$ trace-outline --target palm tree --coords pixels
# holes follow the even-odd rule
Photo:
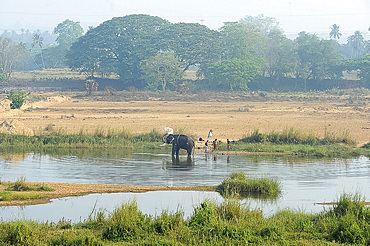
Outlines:
[[[43,66],[43,69],[45,69],[45,66],[42,52],[43,40],[43,39],[40,34],[36,33],[33,36],[32,44],[32,48],[36,47],[34,46],[39,46],[40,48],[40,53]]]
[[[40,67],[36,62],[32,55],[31,50],[32,49],[27,49],[27,47],[26,43],[21,42],[20,45],[24,50],[27,54],[29,54],[29,55],[33,61],[36,66],[40,69],[41,69]],[[28,52],[26,51],[29,51],[29,53]]]
[[[338,39],[338,41],[341,35],[342,35],[339,31],[339,26],[335,24],[332,25],[334,26],[330,27],[331,30],[329,34],[330,34],[330,38],[333,37],[334,39]]]
[[[347,38],[349,39],[347,40],[349,45],[352,49],[352,58],[356,58],[361,56],[361,51],[363,50],[364,46],[364,38],[360,31],[356,31],[354,34]]]

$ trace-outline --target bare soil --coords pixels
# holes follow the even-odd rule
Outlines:
[[[26,128],[23,132],[29,132],[29,128],[36,134],[44,133],[57,130],[67,133],[74,133],[85,132],[94,133],[111,129],[120,130],[125,129],[135,134],[149,132],[154,129],[165,134],[163,127],[172,127],[176,132],[181,131],[196,138],[206,138],[209,130],[213,129],[213,137],[224,141],[228,138],[232,140],[237,140],[249,134],[253,129],[258,129],[262,132],[282,131],[287,128],[293,127],[306,133],[313,133],[320,137],[327,133],[339,136],[347,134],[360,146],[370,141],[370,95],[362,97],[355,101],[345,96],[277,96],[261,97],[257,95],[215,92],[211,93],[189,94],[182,95],[177,93],[157,93],[120,91],[112,93],[97,92],[89,97],[83,93],[71,95],[56,96],[55,94],[43,94],[46,100],[26,104],[19,110],[10,110],[6,99],[0,100],[0,122],[20,122]],[[13,131],[19,133],[20,129],[16,131],[13,126]]]

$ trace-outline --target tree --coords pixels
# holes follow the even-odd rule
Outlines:
[[[9,78],[7,78],[5,74],[2,73],[2,66],[0,63],[0,82],[3,82],[9,80]]]
[[[344,70],[351,71],[358,71],[358,76],[366,87],[370,89],[370,55],[366,55],[366,56],[358,58],[350,59],[345,60],[344,65]]]
[[[5,75],[8,79],[9,78],[17,65],[25,59],[25,52],[24,48],[20,45],[13,42],[11,39],[7,38],[1,38],[0,36],[0,58],[1,70]]]
[[[222,62],[218,63],[211,68],[207,78],[212,82],[222,86],[226,86],[231,90],[237,89],[244,90],[248,90],[248,83],[251,82],[254,77],[261,72],[261,68],[262,60],[256,60],[255,61],[249,60],[245,60],[238,58],[231,58],[233,59],[226,60]]]
[[[223,55],[222,59],[226,60],[234,58],[244,59],[248,59],[251,57],[260,55],[265,44],[265,39],[256,27],[248,25],[248,26],[241,23],[235,22],[226,22],[220,30],[222,36],[223,46]]]
[[[36,33],[33,35],[32,44],[32,48],[37,47],[41,48],[40,49],[40,53],[43,66],[43,69],[45,69],[45,65],[42,53],[43,42],[43,38],[40,34]]]
[[[320,80],[331,77],[331,66],[337,65],[341,58],[339,49],[339,45],[336,41],[332,40],[324,40],[320,39],[314,34],[309,34],[305,32],[301,32],[295,40],[296,47],[298,59],[298,64],[297,68],[296,73],[297,78],[308,79],[318,79]]]
[[[266,61],[264,68],[264,75],[273,78],[278,79],[294,72],[296,58],[294,48],[294,42],[286,37],[278,28],[269,32],[266,41],[266,47],[263,52],[263,56]]]
[[[54,29],[54,33],[58,35],[56,39],[59,45],[69,48],[80,36],[82,36],[84,31],[79,22],[75,22],[71,20],[67,19],[60,23]]]
[[[162,33],[161,49],[170,51],[175,53],[183,65],[183,70],[186,71],[191,66],[195,65],[199,66],[206,63],[211,63],[216,60],[219,61],[220,57],[220,34],[216,31],[212,31],[206,26],[195,23],[177,23],[166,26],[166,28],[162,29]]]
[[[143,61],[141,68],[144,74],[143,77],[146,82],[146,88],[152,90],[158,90],[160,87],[164,92],[168,85],[175,86],[177,81],[182,77],[183,72],[180,61],[176,58],[174,54],[170,52],[163,53],[159,53],[155,56],[153,56],[148,59]]]
[[[162,29],[170,23],[158,17],[154,17],[147,15],[128,15],[130,16],[118,17],[104,22],[97,27],[90,30],[76,42],[70,48],[67,55],[68,62],[70,67],[84,71],[88,71],[92,77],[95,72],[116,72],[124,83],[138,87],[143,87],[142,72],[140,68],[141,61],[157,54],[160,49],[158,44],[162,38],[160,34]]]
[[[252,16],[246,16],[238,21],[241,23],[254,29],[259,31],[263,36],[267,37],[270,33],[270,32],[274,32],[278,31],[282,32],[282,28],[281,30],[280,25],[275,18],[270,17],[266,17],[262,14],[254,17]]]
[[[360,31],[357,31],[347,39],[348,44],[351,49],[351,58],[357,58],[365,54],[363,54],[363,53],[365,49],[365,45],[364,38]]]
[[[330,38],[333,37],[335,41],[337,39],[338,39],[338,41],[341,35],[342,35],[339,31],[339,26],[335,24],[334,23],[332,27],[330,27],[331,30],[329,34],[330,34]]]
[[[32,55],[32,50],[26,46],[29,46],[25,43],[21,42],[20,45],[24,49],[25,53],[29,55],[33,62],[37,67],[38,69],[42,69],[41,68],[35,60],[33,56]]]

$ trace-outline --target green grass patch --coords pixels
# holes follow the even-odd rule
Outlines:
[[[43,185],[39,185],[26,183],[25,178],[23,177],[21,177],[17,179],[17,181],[6,189],[8,191],[47,191],[54,191],[54,189]]]
[[[230,196],[253,197],[266,198],[275,199],[281,192],[281,184],[277,181],[273,179],[269,178],[248,178],[246,174],[242,172],[238,172],[240,173],[235,173],[231,174],[229,178],[225,179],[221,184],[217,186],[216,190],[222,195],[227,197]]]
[[[44,195],[39,193],[29,192],[24,192],[20,193],[16,192],[4,191],[5,192],[0,192],[0,201],[4,201],[21,200],[31,200],[44,198]]]

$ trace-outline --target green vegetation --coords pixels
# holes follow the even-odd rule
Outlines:
[[[0,65],[0,82],[4,82],[9,80],[9,78],[7,78],[5,74],[2,73],[3,69],[1,63]]]
[[[23,104],[27,96],[31,94],[21,90],[18,91],[11,94],[7,95],[7,99],[11,100],[10,107],[12,109],[20,109]]]
[[[178,60],[173,53],[167,52],[162,52],[143,61],[141,68],[143,72],[143,77],[147,82],[146,89],[155,91],[160,90],[164,91],[170,86],[174,87],[181,78],[183,73],[181,66],[181,64]]]
[[[63,220],[58,223],[39,223],[31,221],[24,221],[4,222],[0,223],[0,244],[5,245],[140,245],[276,245],[339,245],[343,244],[370,245],[370,208],[366,207],[358,195],[343,194],[333,208],[318,214],[307,214],[290,210],[284,210],[269,218],[264,218],[261,210],[252,210],[234,199],[230,199],[218,205],[210,201],[205,201],[194,208],[194,212],[189,219],[184,219],[183,212],[179,211],[172,213],[164,211],[160,214],[155,216],[146,215],[139,211],[136,201],[126,203],[108,214],[100,210],[84,222],[73,224],[67,221]]]
[[[349,131],[344,131],[338,134],[333,133],[325,132],[325,136],[321,139],[317,137],[312,133],[306,133],[292,127],[284,129],[281,133],[277,132],[265,133],[261,133],[257,128],[248,136],[238,141],[245,143],[260,143],[283,144],[293,144],[312,145],[310,146],[319,145],[325,145],[330,144],[341,143],[349,145],[354,145],[355,143],[350,137]]]
[[[54,131],[48,135],[39,135],[29,136],[0,133],[0,149],[12,149],[16,148],[25,150],[39,150],[51,148],[107,148],[105,147],[114,148],[159,148],[158,142],[162,142],[162,135],[154,129],[151,132],[137,135],[130,134],[126,129],[119,131],[110,128],[106,130],[98,128],[94,134],[88,134],[83,131],[83,128],[79,134],[64,134],[61,129]]]
[[[18,193],[14,192],[4,191],[5,192],[0,192],[0,201],[7,201],[18,200],[16,201],[23,200],[34,200],[44,198],[44,195],[39,193],[31,192],[26,192]]]
[[[53,191],[55,190],[51,188],[46,186],[40,185],[35,185],[27,183],[24,177],[21,177],[17,179],[17,181],[6,189],[8,191]]]
[[[293,91],[323,90],[332,88],[369,87],[369,65],[370,57],[368,53],[370,42],[364,38],[364,34],[359,31],[348,37],[346,45],[338,42],[341,35],[338,25],[334,23],[329,34],[335,39],[323,39],[314,34],[301,31],[294,40],[288,38],[275,18],[260,15],[256,16],[247,16],[235,22],[227,22],[217,31],[197,23],[172,23],[160,17],[141,14],[133,14],[110,19],[95,27],[90,27],[85,33],[79,22],[66,19],[54,28],[54,33],[36,31],[32,33],[29,31],[20,33],[5,31],[0,38],[0,49],[4,54],[0,59],[0,66],[5,76],[0,75],[0,80],[10,78],[16,68],[24,70],[59,68],[70,68],[84,75],[83,79],[100,77],[105,78],[114,75],[121,88],[133,88],[156,90],[169,88],[165,90],[175,90],[181,85],[190,81],[178,78],[180,73],[190,70],[196,71],[196,80],[186,85],[190,91],[209,90],[238,90]],[[151,60],[164,64],[155,72],[142,69],[142,65]],[[351,81],[347,81],[346,73],[352,75]],[[170,69],[167,64],[178,64]],[[159,58],[157,54],[168,54]],[[167,88],[167,81],[171,84]],[[164,81],[163,76],[168,77]],[[80,79],[77,83],[83,83]]]
[[[249,197],[268,198],[272,199],[277,197],[281,192],[281,188],[279,183],[275,180],[268,178],[262,178],[258,179],[254,178],[247,178],[246,174],[242,172],[238,172],[240,173],[235,173],[231,174],[229,178],[224,180],[221,184],[217,186],[216,190],[224,196],[235,196],[235,195],[243,197]]]
[[[281,132],[261,133],[257,128],[247,136],[231,145],[231,150],[234,151],[259,152],[267,154],[289,154],[303,156],[326,157],[350,157],[362,155],[369,155],[370,153],[366,148],[354,148],[355,142],[350,137],[349,131],[344,131],[337,134],[335,133],[326,132],[324,137],[320,138],[311,133],[305,133],[299,130],[292,128],[288,128]],[[227,150],[226,143],[219,144],[219,150],[223,151]]]
[[[22,200],[31,200],[40,199],[45,197],[44,194],[38,193],[32,191],[53,191],[55,190],[51,188],[43,185],[32,184],[28,183],[27,184],[24,177],[19,177],[17,181],[9,185],[7,184],[0,184],[7,186],[4,191],[0,192],[0,201]]]
[[[33,151],[56,154],[70,153],[73,149],[78,150],[78,155],[85,155],[94,154],[96,149],[109,150],[109,154],[114,155],[114,150],[147,149],[162,149],[162,135],[155,129],[148,133],[135,135],[124,129],[104,129],[98,127],[94,133],[88,133],[82,128],[78,134],[67,134],[61,129],[50,128],[50,134],[45,134],[29,136],[0,133],[0,152],[21,153]],[[363,146],[363,148],[356,148],[353,146],[354,142],[350,139],[348,131],[338,134],[330,133],[326,133],[324,138],[318,138],[311,134],[307,135],[296,129],[292,128],[285,130],[281,133],[274,132],[267,134],[262,133],[257,130],[253,131],[249,136],[231,144],[231,151],[259,152],[260,154],[269,155],[279,154],[320,157],[350,157],[362,155],[370,155],[368,145]],[[225,143],[220,143],[218,150],[222,151],[226,151],[227,147]],[[188,133],[184,133],[184,129],[179,129],[177,133],[189,135],[195,139],[196,137]]]

